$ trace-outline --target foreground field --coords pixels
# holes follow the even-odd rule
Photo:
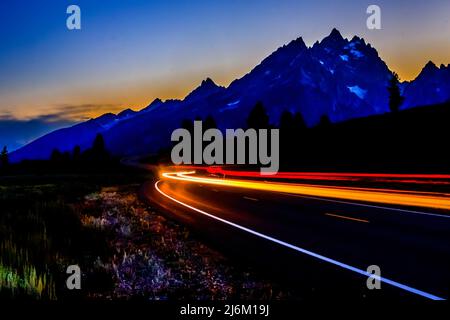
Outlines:
[[[215,299],[281,299],[290,297],[290,293],[260,276],[247,267],[236,266],[218,252],[202,244],[185,228],[166,218],[138,199],[136,195],[140,184],[139,179],[123,179],[116,185],[107,180],[64,176],[25,181],[12,179],[0,183],[1,194],[0,199],[0,298],[52,300],[91,299],[137,299],[142,300]],[[82,290],[68,290],[66,286],[66,267],[74,264],[79,265],[82,273]]]

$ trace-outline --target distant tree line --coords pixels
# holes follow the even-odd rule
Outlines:
[[[105,141],[102,134],[98,132],[90,148],[82,152],[80,146],[75,146],[71,152],[68,151],[62,152],[57,149],[53,150],[50,156],[50,162],[57,167],[62,167],[67,166],[82,169],[98,168],[110,165],[114,160],[110,153],[108,151],[105,146]]]
[[[99,165],[103,165],[107,164],[111,162],[112,158],[110,154],[107,150],[105,146],[105,142],[102,134],[98,133],[95,138],[93,142],[92,147],[82,152],[80,146],[74,146],[72,153],[68,152],[62,152],[57,149],[53,150],[50,157],[50,161],[56,164],[66,164],[71,163],[80,164]]]
[[[100,133],[96,135],[91,147],[83,151],[80,146],[75,146],[71,152],[67,151],[63,152],[57,149],[54,149],[47,160],[24,160],[19,163],[11,164],[9,160],[7,147],[5,146],[0,153],[0,173],[5,174],[39,173],[66,172],[103,172],[113,170],[119,166],[119,159],[113,157],[106,148],[103,136]]]

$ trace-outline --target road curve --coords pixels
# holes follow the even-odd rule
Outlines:
[[[192,177],[186,174],[163,174],[163,180],[147,185],[147,197],[183,217],[185,223],[195,227],[199,222],[199,214],[216,223],[227,225],[249,235],[294,251],[318,264],[332,265],[344,279],[349,272],[356,274],[361,278],[360,285],[365,287],[365,279],[372,274],[367,274],[367,266],[376,265],[381,268],[381,277],[374,276],[387,286],[393,287],[396,291],[389,296],[403,293],[435,300],[445,299],[449,296],[450,278],[448,274],[450,263],[446,261],[450,255],[450,220],[446,210],[435,210],[431,208],[385,203],[381,201],[377,203],[345,198],[341,200],[335,197],[320,197],[316,195],[294,193],[284,190],[275,192],[267,188],[259,189],[220,183],[212,183],[203,176]],[[448,195],[413,194],[428,197],[443,197],[444,204]],[[222,232],[219,237],[230,237],[230,233]],[[348,188],[340,188],[338,192],[349,192]],[[393,194],[403,196],[401,192],[394,190]],[[205,234],[210,227],[203,227]],[[318,186],[307,186],[314,189]],[[353,191],[361,188],[350,188]]]

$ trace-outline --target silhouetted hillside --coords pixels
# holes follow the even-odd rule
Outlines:
[[[335,124],[321,125],[308,129],[301,135],[288,139],[296,145],[289,145],[288,157],[282,157],[281,162],[284,168],[307,169],[324,169],[374,171],[387,171],[410,172],[414,171],[427,172],[450,172],[450,157],[448,139],[450,135],[450,103],[421,107],[404,110],[397,113],[389,113],[351,120]]]

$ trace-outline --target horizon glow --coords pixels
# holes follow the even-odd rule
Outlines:
[[[367,30],[366,23],[368,2],[359,0],[330,1],[320,0],[308,3],[290,0],[205,1],[197,0],[188,2],[177,0],[172,2],[135,0],[125,2],[120,0],[100,1],[77,0],[73,3],[79,5],[82,11],[82,31],[70,31],[65,28],[66,10],[69,3],[57,3],[47,0],[30,3],[24,0],[4,1],[0,4],[0,19],[2,40],[0,54],[0,119],[16,119],[27,120],[42,116],[57,115],[57,120],[63,119],[77,122],[109,112],[115,113],[127,108],[141,109],[155,99],[183,98],[205,78],[210,76],[217,84],[226,86],[233,80],[241,77],[279,47],[302,35],[308,46],[328,35],[334,26],[346,37],[361,36],[378,50],[382,59],[405,80],[413,79],[430,59],[438,65],[450,63],[450,2],[443,0],[417,1],[376,1],[382,10],[382,30]]]

